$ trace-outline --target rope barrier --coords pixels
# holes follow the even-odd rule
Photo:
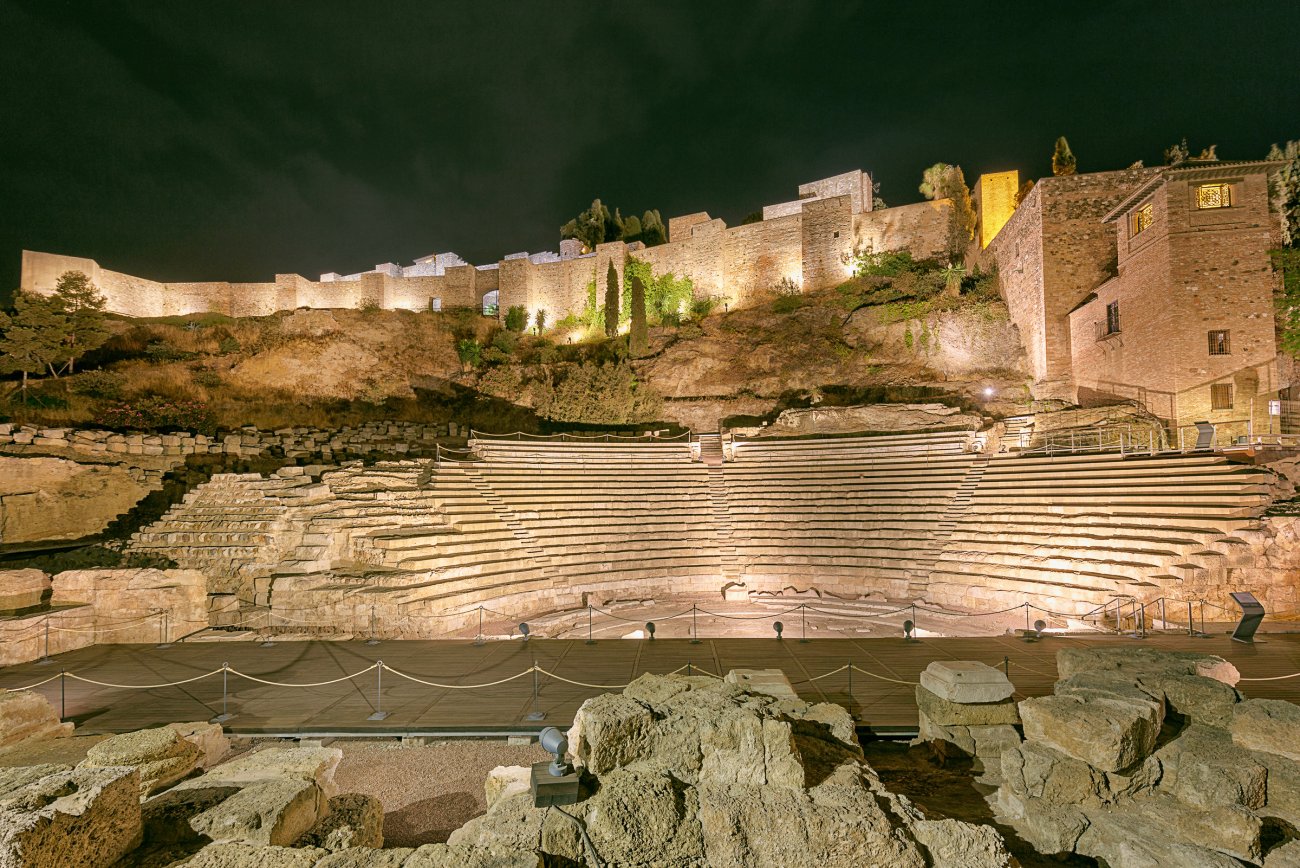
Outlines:
[[[848,664],[853,670],[865,675],[881,680],[909,686],[916,686],[920,682],[902,680],[880,675],[860,668],[855,664]]]
[[[711,612],[703,609],[697,609],[699,613],[715,617],[719,617],[738,620],[759,620],[776,617],[800,610],[803,605],[799,605],[786,610],[758,615],[751,616],[735,615],[729,615]]]
[[[1,692],[16,692],[33,689],[59,678],[64,673],[60,673],[33,684],[21,687],[10,688],[6,688]]]
[[[1243,681],[1249,681],[1253,682],[1260,681],[1270,681],[1283,680],[1298,677],[1300,677],[1300,671],[1292,674],[1270,677],[1261,677],[1249,678],[1243,677],[1238,680]]]
[[[831,676],[847,670],[851,664],[846,664],[836,669],[821,675],[796,680],[792,683],[811,683]]]
[[[626,688],[628,683],[615,685],[597,684],[593,684],[576,681],[562,677],[539,666],[534,666],[534,670],[549,677],[569,684],[596,689],[609,689],[609,690]]]
[[[457,685],[434,682],[422,679],[402,672],[385,665],[384,669],[389,672],[405,679],[428,686],[449,689],[473,689],[496,686],[525,676],[539,670],[536,666],[530,667],[512,676],[495,681],[469,685]]]
[[[157,684],[137,685],[121,684],[98,681],[79,676],[71,672],[61,673],[72,679],[97,686],[118,689],[156,689],[177,686],[201,680],[224,671],[224,667],[190,678],[179,681]]]
[[[339,678],[319,682],[303,683],[285,683],[270,681],[246,674],[232,668],[228,669],[229,673],[239,677],[265,685],[281,687],[322,687],[350,680],[379,668],[380,664],[376,663],[362,670]]]
[[[125,622],[121,626],[111,627],[96,627],[88,629],[82,628],[66,628],[51,624],[50,629],[58,632],[73,633],[90,633],[95,634],[116,632],[137,627],[146,621],[157,617],[161,617],[161,613],[133,622]]]

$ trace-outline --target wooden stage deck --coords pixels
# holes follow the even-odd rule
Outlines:
[[[1218,654],[1232,661],[1246,678],[1300,673],[1300,634],[1269,634],[1257,645],[1236,644],[1226,637],[1159,636],[1146,639],[1050,636],[1037,643],[1011,637],[929,638],[907,643],[900,638],[791,640],[761,639],[712,639],[695,645],[684,639],[604,640],[590,646],[579,640],[497,641],[480,646],[458,641],[387,641],[370,647],[359,641],[282,641],[267,649],[247,641],[181,643],[171,647],[101,645],[60,655],[45,665],[31,663],[0,670],[0,688],[14,688],[56,676],[38,689],[85,732],[120,732],[172,722],[210,719],[222,711],[222,673],[179,686],[139,690],[94,685],[58,676],[61,670],[113,685],[142,685],[190,679],[228,663],[230,668],[268,681],[295,683],[328,681],[365,669],[378,660],[403,673],[446,684],[481,684],[525,672],[533,663],[573,681],[618,686],[646,672],[664,673],[689,665],[720,674],[734,668],[781,668],[804,699],[849,705],[862,726],[883,734],[915,729],[917,713],[911,684],[930,661],[940,659],[977,660],[1000,666],[1006,657],[1018,697],[1048,694],[1056,677],[1055,651],[1068,646],[1153,647]],[[605,690],[569,684],[540,675],[536,708],[546,714],[541,722],[526,720],[534,709],[531,674],[494,686],[463,690],[416,684],[385,670],[379,699],[375,669],[350,681],[315,687],[280,687],[229,676],[229,731],[239,734],[302,733],[366,734],[399,733],[450,734],[532,732],[545,725],[568,726],[581,701]],[[1241,683],[1246,696],[1300,700],[1300,678]],[[894,681],[844,672],[811,680],[849,664]],[[378,721],[367,720],[380,704],[389,717]]]

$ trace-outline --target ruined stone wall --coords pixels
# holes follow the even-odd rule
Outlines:
[[[918,259],[937,258],[945,252],[947,241],[947,229],[952,206],[951,199],[942,199],[860,213],[853,216],[853,249],[863,251],[909,250]]]
[[[853,220],[851,199],[848,195],[808,202],[803,211],[802,234],[802,288],[806,292],[837,286],[853,274],[849,259],[853,249]]]
[[[1031,373],[1035,381],[1043,380],[1047,372],[1043,320],[1042,221],[1042,185],[1036,185],[985,251],[984,265],[998,268],[1001,293],[1026,350]]]
[[[723,236],[722,249],[723,269],[727,277],[727,295],[729,303],[738,306],[743,306],[754,293],[774,288],[785,278],[800,282],[802,273],[802,216],[794,215],[728,228]]]

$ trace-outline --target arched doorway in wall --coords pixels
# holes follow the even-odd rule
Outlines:
[[[482,312],[484,316],[498,316],[499,312],[499,290],[494,290],[484,294],[482,302]]]

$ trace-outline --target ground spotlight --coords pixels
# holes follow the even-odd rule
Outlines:
[[[649,621],[645,624],[645,628],[648,635],[649,640],[653,641],[655,637],[655,631],[656,627],[653,621]]]
[[[548,769],[551,776],[561,777],[570,773],[571,767],[566,761],[566,755],[568,748],[568,743],[566,735],[556,727],[548,726],[541,730],[539,737],[539,743],[544,750],[554,755],[554,759]]]
[[[783,623],[780,621],[776,621],[773,625],[776,635],[777,639],[781,641],[784,627]]]
[[[992,398],[995,393],[995,389],[992,387],[984,387],[983,393],[985,398]]]
[[[1034,621],[1033,627],[1037,638],[1041,638],[1046,627],[1047,626],[1045,621],[1041,619]]]
[[[525,622],[521,622],[518,626],[519,631],[523,637],[523,641],[527,642],[530,635],[530,626]]]
[[[915,625],[913,621],[909,619],[904,621],[902,626],[905,640],[912,640],[915,638],[913,634],[915,629]]]

